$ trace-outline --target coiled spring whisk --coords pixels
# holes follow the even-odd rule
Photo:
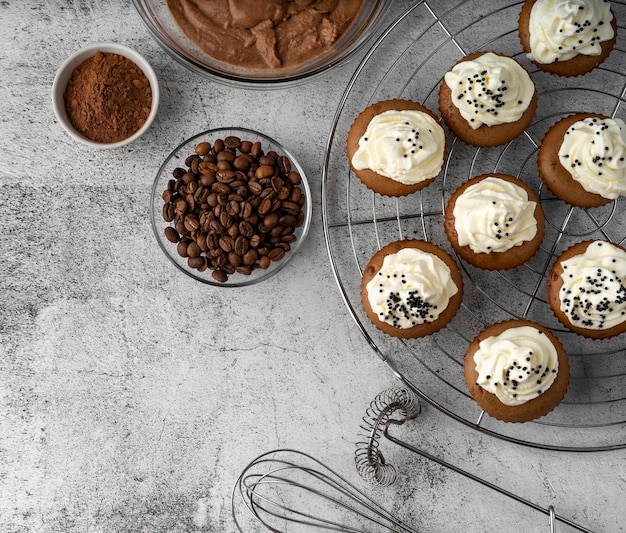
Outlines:
[[[357,471],[367,481],[374,484],[385,486],[391,485],[395,482],[397,475],[395,467],[385,462],[384,456],[380,450],[380,440],[388,420],[395,414],[402,422],[416,417],[421,411],[421,405],[418,398],[413,391],[405,387],[393,387],[378,394],[370,404],[362,421],[361,428],[364,432],[359,437],[367,440],[357,442],[355,457]]]

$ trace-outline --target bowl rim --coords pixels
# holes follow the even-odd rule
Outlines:
[[[179,270],[191,278],[204,284],[217,287],[234,288],[252,286],[266,280],[281,271],[292,259],[305,241],[310,229],[312,217],[312,202],[310,185],[306,174],[295,156],[278,141],[271,137],[256,130],[240,126],[212,128],[196,134],[179,143],[168,155],[158,169],[151,188],[150,207],[151,226],[159,247],[170,262]],[[304,190],[306,200],[303,208],[305,215],[303,224],[298,228],[300,232],[296,246],[289,251],[281,261],[272,262],[270,268],[263,270],[260,275],[253,277],[242,274],[233,274],[229,277],[227,282],[219,282],[211,277],[202,277],[198,275],[190,268],[182,265],[176,261],[171,251],[166,248],[163,233],[163,227],[157,227],[157,220],[167,224],[156,216],[161,213],[162,208],[156,209],[155,201],[162,198],[159,183],[160,179],[170,163],[182,148],[200,138],[212,136],[213,140],[225,137],[224,133],[238,134],[255,137],[262,142],[273,144],[277,152],[288,157],[291,163],[301,175],[301,186]],[[231,281],[235,275],[242,281]],[[264,152],[268,151],[264,147]],[[209,272],[208,268],[205,272]]]
[[[85,46],[70,54],[57,69],[52,86],[51,94],[54,113],[58,121],[72,138],[92,148],[105,149],[111,149],[125,146],[142,136],[149,129],[155,118],[159,107],[160,97],[160,91],[158,79],[154,70],[150,64],[140,53],[125,45],[113,42],[97,42]],[[103,143],[92,141],[74,129],[67,116],[64,99],[64,95],[68,81],[71,77],[73,70],[85,60],[95,55],[97,52],[116,53],[133,61],[143,72],[149,81],[152,93],[152,104],[150,113],[142,127],[129,137],[114,143]]]
[[[184,50],[163,27],[160,20],[153,17],[146,4],[147,0],[132,0],[133,5],[151,34],[161,48],[176,61],[193,72],[230,86],[254,89],[286,88],[305,83],[348,61],[372,39],[385,22],[387,13],[393,4],[393,0],[377,0],[372,10],[367,16],[365,27],[371,31],[366,35],[358,34],[351,43],[351,47],[341,56],[320,65],[313,66],[308,70],[290,75],[286,74],[277,76],[264,76],[264,69],[252,70],[248,69],[247,73],[255,76],[247,77],[245,72],[239,74],[213,68],[198,61]],[[183,33],[182,35],[190,47],[198,48]],[[368,6],[369,0],[364,0],[363,7]],[[331,51],[328,51],[316,57],[323,57]],[[343,42],[345,35],[337,43]],[[225,64],[215,60],[216,64]]]

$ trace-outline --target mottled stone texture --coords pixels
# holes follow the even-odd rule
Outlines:
[[[5,532],[234,531],[230,505],[231,489],[243,467],[254,457],[276,447],[293,447],[313,454],[361,485],[352,458],[361,417],[375,394],[397,381],[362,338],[339,295],[328,262],[321,222],[320,178],[324,147],[335,107],[352,69],[350,65],[309,85],[282,91],[247,91],[222,86],[191,73],[170,58],[152,39],[130,2],[68,1],[30,2],[7,0],[0,2],[0,182],[2,186],[0,232],[0,530]],[[156,245],[148,217],[151,182],[161,162],[180,141],[208,127],[243,125],[263,131],[289,147],[308,173],[314,193],[314,226],[300,255],[273,279],[248,289],[222,290],[198,285],[175,270]],[[624,452],[586,455],[539,452],[478,435],[430,408],[412,430],[425,447],[541,504],[554,503],[562,514],[603,531],[619,531],[623,524]],[[162,102],[158,118],[148,133],[130,146],[112,151],[95,151],[74,142],[60,127],[52,112],[50,93],[56,68],[71,53],[89,42],[115,41],[134,47],[152,63],[160,79]],[[513,506],[449,471],[387,443],[387,457],[401,469],[398,484],[386,489],[365,489],[426,531],[548,531],[547,518]]]

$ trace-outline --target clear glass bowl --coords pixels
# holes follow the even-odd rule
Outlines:
[[[257,70],[244,69],[221,62],[211,57],[196,47],[180,30],[171,16],[164,0],[132,0],[139,14],[159,44],[177,61],[196,72],[227,84],[252,88],[263,88],[294,85],[303,82],[316,75],[323,73],[347,60],[373,36],[381,25],[392,0],[365,0],[363,6],[354,22],[343,36],[325,53],[296,67],[272,70],[261,69]]]
[[[232,127],[213,129],[198,134],[186,140],[174,149],[161,166],[158,171],[152,187],[150,212],[152,227],[159,246],[175,267],[197,281],[218,287],[245,287],[266,280],[285,267],[301,247],[309,231],[312,213],[311,192],[305,173],[293,155],[279,143],[266,135],[249,129]],[[195,147],[200,143],[207,141],[213,146],[216,139],[225,139],[230,136],[237,137],[243,141],[260,142],[262,149],[265,154],[271,151],[288,158],[292,169],[300,174],[301,181],[298,185],[305,199],[301,209],[303,217],[302,223],[294,228],[293,233],[295,240],[289,244],[289,249],[281,260],[272,260],[267,268],[256,267],[248,274],[236,272],[229,275],[227,281],[219,281],[215,279],[211,268],[201,271],[188,265],[188,258],[180,256],[177,249],[177,243],[170,241],[165,235],[166,227],[174,227],[174,222],[165,221],[163,210],[165,202],[163,195],[173,177],[174,170],[178,168],[187,169],[185,161],[189,156],[196,154]],[[201,256],[206,256],[207,252],[202,252]],[[232,217],[238,220],[240,217]]]

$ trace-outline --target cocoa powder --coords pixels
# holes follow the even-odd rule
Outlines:
[[[92,141],[102,143],[115,143],[128,138],[141,128],[149,116],[152,104],[152,93],[149,81],[141,69],[130,59],[115,53],[97,52],[94,56],[87,59],[75,69],[68,83],[64,97],[68,118],[76,130]]]

